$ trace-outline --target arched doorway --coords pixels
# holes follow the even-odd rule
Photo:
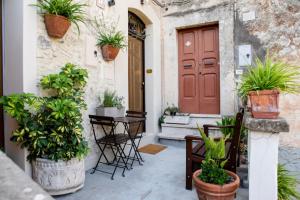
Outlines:
[[[131,12],[129,12],[128,15],[128,78],[129,86],[128,84],[129,92],[128,90],[129,98],[129,110],[136,111],[145,112],[145,72],[144,74],[145,68],[145,54],[144,45],[145,47],[144,41],[146,36],[145,31],[145,25],[141,19],[138,16]],[[142,128],[145,129],[145,127]]]

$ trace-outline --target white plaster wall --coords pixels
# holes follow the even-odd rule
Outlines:
[[[128,107],[128,54],[127,49],[120,52],[115,61],[107,63],[103,60],[100,52],[95,45],[95,38],[87,26],[80,24],[80,35],[78,35],[76,27],[73,24],[63,39],[52,39],[48,37],[42,17],[38,15],[37,20],[38,28],[36,37],[37,39],[37,65],[38,79],[47,74],[58,72],[62,65],[69,62],[79,65],[88,70],[89,76],[86,89],[85,100],[88,106],[87,110],[83,113],[84,119],[83,125],[84,127],[84,134],[88,141],[91,151],[89,155],[86,159],[86,169],[94,168],[95,162],[98,158],[98,147],[95,145],[89,122],[88,115],[95,113],[95,109],[99,104],[98,99],[99,95],[103,93],[106,88],[112,89],[117,91],[118,95],[125,97],[126,107]],[[158,118],[160,115],[161,90],[160,89],[161,78],[160,23],[159,16],[151,4],[140,5],[140,0],[123,1],[125,0],[116,0],[115,6],[109,7],[106,5],[104,11],[96,6],[96,0],[80,0],[90,5],[86,10],[90,19],[102,14],[109,18],[119,19],[118,27],[126,36],[128,33],[128,9],[134,12],[143,19],[147,26],[147,33],[145,53],[145,59],[146,69],[153,68],[153,74],[145,74],[146,80],[146,112],[148,112],[146,127],[147,136],[144,141],[149,142],[153,142],[158,131]],[[95,50],[98,51],[97,58],[93,58]]]
[[[164,107],[167,107],[167,102],[170,106],[172,104],[179,105],[178,70],[178,49],[177,30],[182,28],[197,27],[205,24],[219,22],[220,66],[220,101],[221,115],[233,115],[235,110],[235,99],[234,62],[234,40],[233,35],[234,27],[233,10],[230,4],[215,5],[221,2],[214,2],[214,7],[203,9],[202,5],[193,4],[191,7],[179,9],[171,9],[165,13],[162,19],[163,34],[164,40],[164,46],[163,51],[164,59],[163,90],[164,98],[163,103]]]
[[[36,24],[34,19],[36,18],[36,12],[34,8],[28,5],[35,3],[37,0],[26,0],[22,1],[14,0],[3,0],[3,40],[4,56],[3,54],[4,62],[4,77],[3,84],[4,86],[3,91],[4,95],[8,95],[14,93],[28,92],[33,93],[37,93],[36,80],[37,76],[36,63]],[[24,170],[29,174],[32,172],[29,164],[26,160],[26,150],[22,150],[16,145],[10,142],[11,132],[17,125],[14,120],[5,115],[5,148],[6,154],[10,157]]]

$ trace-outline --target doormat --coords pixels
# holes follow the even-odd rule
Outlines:
[[[149,144],[147,145],[142,147],[137,150],[140,152],[154,155],[162,151],[167,148],[166,146],[154,144]]]

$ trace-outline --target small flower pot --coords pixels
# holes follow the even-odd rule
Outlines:
[[[195,188],[196,188],[199,200],[233,200],[238,189],[240,184],[240,180],[238,176],[234,173],[229,171],[225,171],[233,178],[234,181],[230,183],[223,185],[218,185],[206,183],[199,179],[198,177],[201,173],[202,171],[201,169],[196,171],[195,171],[193,175],[193,180]]]
[[[111,45],[103,45],[105,46],[101,46],[101,50],[103,58],[106,61],[112,61],[116,59],[114,58],[116,58],[118,54],[120,49],[115,47]]]
[[[100,116],[117,117],[124,117],[125,115],[125,108],[123,107],[119,109],[120,108],[114,107],[106,107],[100,106],[96,108],[96,115]]]
[[[66,17],[58,15],[49,14],[45,14],[44,17],[45,24],[47,32],[50,37],[57,38],[61,38],[65,35],[71,24],[69,20]]]
[[[278,118],[279,114],[279,91],[277,90],[263,90],[261,91],[253,91],[249,92],[249,96],[252,116],[255,118],[274,119]]]

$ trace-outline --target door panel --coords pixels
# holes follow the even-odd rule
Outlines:
[[[129,110],[136,111],[144,112],[144,77],[143,56],[143,42],[140,40],[129,36],[129,41],[128,45],[129,53]]]
[[[220,92],[219,59],[218,25],[215,26],[211,26],[200,28],[195,28],[181,31],[178,33],[179,49],[179,97],[180,101],[179,105],[182,112],[206,114],[220,114]]]

